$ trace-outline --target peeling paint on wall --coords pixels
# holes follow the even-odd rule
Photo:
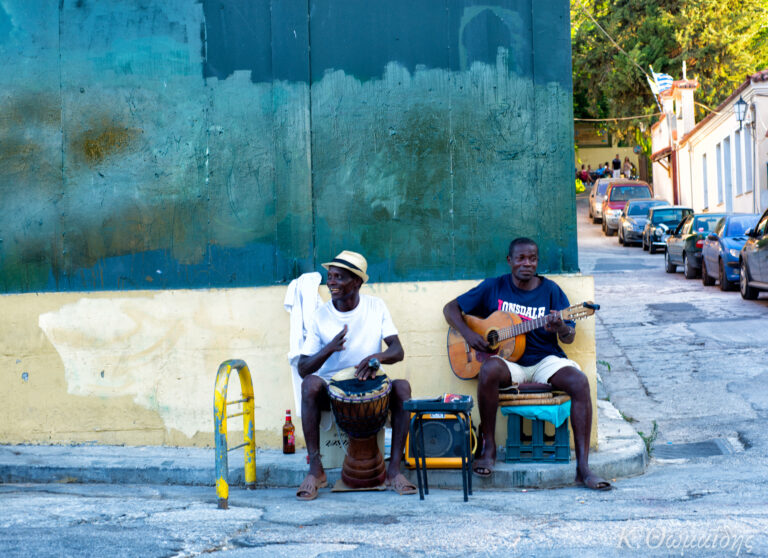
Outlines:
[[[205,360],[210,347],[225,347],[237,354],[252,356],[258,335],[251,337],[253,324],[235,319],[250,306],[245,300],[239,300],[240,309],[232,309],[232,302],[245,293],[207,293],[203,299],[193,294],[168,291],[149,297],[81,299],[39,316],[39,325],[63,362],[67,393],[78,396],[104,398],[131,397],[136,404],[159,414],[167,430],[176,430],[191,438],[198,432],[211,432],[210,404],[212,400],[215,369]],[[230,399],[237,399],[239,386],[234,381],[230,391]]]

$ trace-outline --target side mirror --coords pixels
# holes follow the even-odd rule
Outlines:
[[[706,240],[716,241],[718,240],[718,236],[714,233],[709,233],[706,238],[708,239]]]
[[[752,237],[754,234],[754,228],[751,227],[747,229],[744,234],[747,236]]]

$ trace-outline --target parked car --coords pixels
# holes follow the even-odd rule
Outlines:
[[[756,299],[761,291],[768,291],[768,209],[761,216],[755,228],[746,232],[747,239],[740,253],[740,274],[739,281],[741,296],[746,299]]]
[[[678,265],[682,265],[686,279],[697,278],[701,267],[701,249],[705,238],[714,228],[718,221],[725,214],[695,213],[687,216],[666,239],[665,270],[669,273],[675,273]]]
[[[618,244],[629,245],[633,243],[641,244],[644,228],[648,220],[648,215],[651,208],[671,205],[666,200],[640,199],[630,200],[622,211],[619,219],[618,230]]]
[[[702,248],[702,264],[701,273],[703,285],[708,286],[714,285],[717,280],[722,291],[732,290],[739,280],[739,260],[740,252],[747,240],[746,231],[754,228],[758,221],[759,214],[730,214],[720,219],[711,233],[705,239]]]
[[[653,198],[652,188],[646,182],[623,179],[611,179],[606,190],[605,198],[602,203],[602,227],[603,231],[606,236],[611,236],[618,230],[618,225],[619,217],[627,202],[632,199],[645,198]]]
[[[655,253],[659,248],[664,249],[666,246],[666,239],[670,231],[674,231],[678,224],[688,215],[694,213],[690,207],[678,206],[665,206],[650,209],[648,220],[644,229],[642,240],[643,250],[649,250],[651,254]]]
[[[602,220],[602,203],[605,197],[606,190],[611,179],[602,178],[595,181],[590,191],[589,198],[589,216],[594,224]]]

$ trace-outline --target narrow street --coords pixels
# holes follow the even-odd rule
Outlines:
[[[597,336],[598,368],[611,401],[629,418],[633,419],[637,430],[650,433],[656,420],[658,431],[655,446],[662,452],[664,445],[718,440],[724,450],[739,453],[746,449],[763,456],[768,455],[768,443],[763,426],[768,416],[768,393],[758,388],[768,381],[768,362],[765,357],[768,347],[768,297],[764,294],[756,301],[744,301],[737,291],[723,292],[717,287],[704,287],[700,279],[686,280],[681,272],[670,274],[664,272],[664,253],[651,255],[638,246],[626,247],[619,245],[616,236],[607,237],[588,219],[586,197],[578,199],[579,250],[582,273],[594,275],[596,295],[603,306],[597,317]]]

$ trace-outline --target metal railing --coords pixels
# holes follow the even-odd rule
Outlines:
[[[254,426],[254,396],[251,375],[247,365],[243,360],[226,360],[220,365],[216,377],[214,399],[215,468],[216,480],[216,490],[218,498],[218,509],[228,509],[229,486],[228,481],[228,452],[239,448],[244,447],[244,468],[245,484],[247,489],[255,489],[256,479]],[[242,411],[228,416],[230,417],[243,416],[243,423],[244,443],[228,449],[227,444],[227,406],[242,403]],[[239,375],[242,399],[227,402],[227,392],[229,377],[232,370],[237,370]]]

